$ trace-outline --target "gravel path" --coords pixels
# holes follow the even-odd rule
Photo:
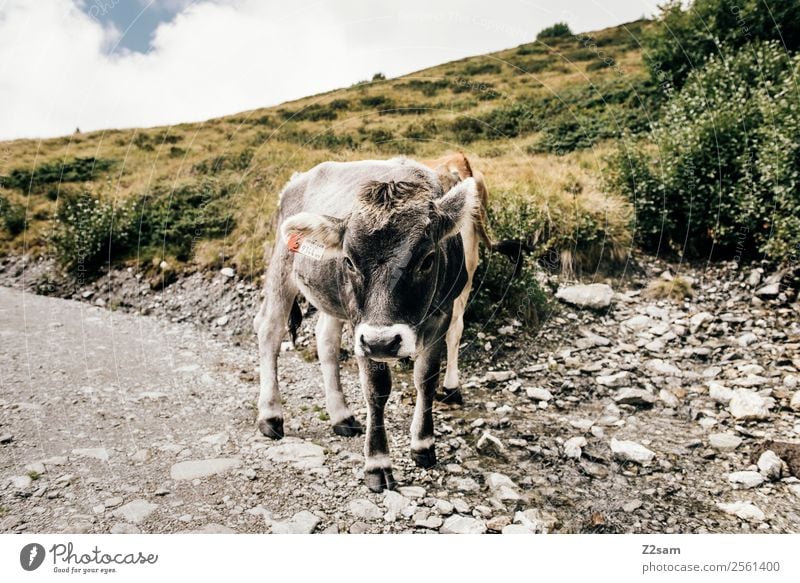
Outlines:
[[[408,455],[408,429],[414,401],[408,371],[397,370],[387,418],[399,491],[373,495],[361,484],[362,440],[334,436],[325,417],[319,368],[293,351],[280,355],[288,438],[272,443],[255,431],[256,357],[254,345],[191,324],[0,288],[0,348],[4,363],[0,373],[0,532],[686,532],[800,532],[800,490],[793,449],[778,452],[784,461],[759,456],[769,438],[793,444],[800,440],[797,308],[755,301],[746,283],[733,289],[699,285],[704,291],[685,304],[643,299],[638,288],[615,293],[613,310],[581,310],[569,305],[548,321],[532,342],[511,325],[482,337],[470,350],[485,353],[465,376],[466,406],[456,409],[436,405],[438,466],[427,471],[414,467]],[[354,364],[343,363],[344,389],[359,418],[365,419]]]

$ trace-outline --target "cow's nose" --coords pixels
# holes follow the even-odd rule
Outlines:
[[[402,337],[398,334],[386,337],[378,334],[368,336],[362,333],[358,339],[365,355],[384,358],[391,358],[396,357],[401,346],[402,342]]]

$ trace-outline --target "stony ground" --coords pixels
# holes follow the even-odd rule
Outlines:
[[[688,532],[800,532],[800,456],[794,444],[800,442],[800,310],[793,292],[753,271],[724,266],[678,269],[684,280],[693,280],[695,297],[679,301],[648,298],[643,286],[658,279],[666,265],[646,262],[644,273],[604,288],[561,290],[565,302],[596,303],[595,310],[560,303],[540,331],[530,337],[512,322],[496,322],[464,335],[472,364],[465,373],[465,407],[436,406],[439,465],[427,471],[414,468],[408,452],[413,396],[408,371],[398,368],[387,417],[399,491],[373,495],[361,484],[362,440],[337,437],[329,430],[308,321],[298,348],[281,355],[288,438],[272,443],[255,431],[256,355],[249,322],[258,298],[258,288],[228,272],[183,277],[165,289],[132,271],[115,272],[85,286],[56,277],[49,263],[5,260],[0,267],[0,350],[4,356],[0,376],[0,532]],[[343,362],[345,392],[364,420],[354,363]],[[42,297],[31,290],[84,301]]]

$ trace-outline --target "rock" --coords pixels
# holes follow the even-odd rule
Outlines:
[[[105,508],[115,508],[121,505],[125,500],[121,497],[113,497],[107,499],[103,501]]]
[[[232,278],[235,276],[235,272],[233,268],[229,267],[225,267],[221,269],[220,268],[220,273],[227,278]]]
[[[439,514],[446,516],[452,514],[454,510],[454,506],[451,502],[444,500],[437,500],[435,504],[435,508]]]
[[[179,531],[178,534],[236,534],[235,530],[223,525],[215,523],[209,523],[197,529]]]
[[[753,288],[757,286],[760,282],[764,272],[762,268],[755,268],[750,273],[746,282],[749,287]]]
[[[13,435],[9,433],[5,433],[5,434],[0,435],[0,444],[6,444],[11,443],[13,439]]]
[[[553,514],[537,509],[526,509],[528,510],[515,512],[514,522],[518,523],[533,533],[546,534],[552,532],[555,528],[557,524],[557,519]]]
[[[20,476],[13,476],[10,478],[10,482],[15,489],[21,491],[26,490],[31,487],[33,481],[31,477],[27,475],[22,475]]]
[[[643,504],[641,500],[637,499],[626,502],[622,507],[623,511],[627,513],[631,513],[640,508]]]
[[[736,339],[736,344],[743,348],[745,348],[758,341],[758,337],[752,332],[748,332],[743,334]]]
[[[141,529],[132,524],[126,523],[118,523],[111,527],[110,532],[112,534],[141,534]]]
[[[445,521],[439,532],[443,534],[484,534],[487,529],[485,523],[481,520],[472,517],[457,515],[449,516]]]
[[[510,517],[503,515],[493,517],[486,522],[487,530],[495,532],[501,532],[506,526],[510,525],[511,521]]]
[[[616,388],[624,386],[630,382],[631,374],[627,371],[623,371],[609,375],[602,375],[595,378],[596,382],[600,385],[612,388]]]
[[[426,489],[422,487],[418,486],[403,486],[398,489],[399,493],[407,498],[414,499],[420,499],[425,497],[426,493]]]
[[[619,440],[612,438],[610,444],[611,449],[614,457],[622,461],[630,461],[640,464],[644,464],[650,462],[655,457],[655,453],[642,445],[633,441]]]
[[[640,314],[632,317],[621,322],[622,327],[623,327],[634,332],[638,332],[646,329],[650,327],[652,323],[651,319],[649,317]]]
[[[435,515],[431,515],[424,519],[416,520],[414,524],[417,527],[431,529],[438,529],[443,525],[443,521],[441,517]]]
[[[719,404],[728,405],[733,398],[734,394],[733,390],[717,382],[709,382],[708,385],[710,398]]]
[[[582,436],[578,436],[566,440],[564,444],[564,454],[567,458],[574,459],[580,459],[582,452],[582,448],[587,445],[587,440]]]
[[[150,459],[151,455],[149,450],[145,448],[138,450],[130,456],[132,461],[142,463],[147,461]]]
[[[756,522],[763,522],[766,518],[764,513],[760,509],[750,502],[746,501],[736,501],[738,502],[726,503],[716,503],[716,505],[719,509],[728,514],[734,515],[741,519]]]
[[[191,480],[209,476],[226,472],[239,467],[241,464],[241,459],[237,458],[213,458],[215,459],[191,460],[176,463],[171,468],[170,474],[173,480]]]
[[[784,377],[782,382],[783,386],[788,389],[793,390],[797,388],[800,383],[800,378],[793,374],[789,374]],[[797,395],[794,396],[797,398]],[[800,401],[797,402],[800,404]]]
[[[213,445],[218,446],[222,446],[226,444],[229,440],[229,435],[224,432],[214,434],[201,438],[201,441]]]
[[[469,477],[452,477],[448,482],[449,487],[462,492],[475,492],[480,490],[480,485],[473,479]]]
[[[759,420],[769,418],[769,411],[774,401],[770,398],[766,398],[753,391],[746,389],[737,389],[734,394],[729,404],[729,410],[735,419],[742,420]]]
[[[107,450],[102,447],[100,448],[81,448],[72,450],[72,454],[81,457],[86,457],[95,459],[106,462],[108,461],[109,457]]]
[[[495,497],[502,502],[509,501],[515,501],[523,499],[518,492],[518,487],[511,478],[504,474],[493,472],[487,476],[486,482]]]
[[[484,381],[488,383],[494,383],[505,382],[510,380],[516,377],[516,373],[513,371],[488,371],[484,377]]]
[[[223,315],[216,319],[215,322],[216,326],[221,327],[226,326],[229,320],[229,316],[227,315]]]
[[[410,500],[398,492],[391,490],[386,490],[383,501],[383,505],[388,511],[388,513],[392,513],[395,518],[404,509],[411,505]]]
[[[678,367],[661,359],[648,359],[644,364],[645,368],[658,375],[665,376],[681,376],[682,372]]]
[[[26,472],[31,472],[36,474],[41,475],[46,473],[46,468],[44,463],[40,462],[32,462],[34,463],[27,464],[24,468]]]
[[[798,392],[795,392],[790,402],[790,406],[793,410],[798,411],[800,411],[800,391],[796,391]]]
[[[456,512],[463,514],[469,513],[471,509],[470,505],[462,498],[456,498],[451,501]]]
[[[505,451],[505,447],[499,439],[491,434],[487,431],[484,431],[476,444],[476,448],[483,454],[497,456],[503,455]]]
[[[765,479],[759,472],[746,470],[747,471],[739,471],[728,474],[728,480],[733,484],[739,485],[747,489],[757,487],[764,483]]]
[[[556,298],[568,304],[583,308],[596,309],[603,309],[608,307],[611,303],[614,293],[611,287],[605,284],[582,284],[578,285],[560,287],[556,293]]]
[[[291,519],[284,521],[280,521],[272,522],[271,531],[274,534],[311,534],[321,521],[319,517],[309,511],[305,510],[293,515]]]
[[[356,499],[349,502],[349,512],[356,517],[369,520],[381,518],[384,513],[378,506],[368,499]]]
[[[709,436],[710,446],[720,451],[733,451],[741,445],[742,439],[737,435],[730,433],[717,433]]]
[[[773,299],[777,297],[780,293],[780,282],[776,282],[774,283],[770,283],[756,290],[755,294],[758,298],[763,299]]]
[[[325,457],[324,448],[316,444],[301,440],[293,441],[287,441],[285,438],[280,444],[269,448],[265,451],[265,456],[273,462],[288,463],[299,469],[312,469],[321,467],[324,463]]]
[[[702,312],[695,314],[690,318],[689,325],[689,330],[691,334],[695,334],[702,328],[710,322],[714,321],[714,316],[708,312]]]
[[[535,534],[531,530],[524,526],[520,524],[512,524],[506,526],[501,530],[502,534]]]
[[[550,401],[553,397],[552,393],[548,390],[543,388],[535,387],[526,387],[526,393],[528,397],[536,401]]]
[[[114,517],[123,519],[130,523],[138,524],[146,520],[159,506],[142,499],[138,499],[121,506],[112,513]]]
[[[623,388],[614,396],[614,401],[619,404],[625,404],[640,407],[650,407],[654,405],[656,401],[656,397],[653,394],[646,390],[634,388]]]
[[[671,408],[676,409],[680,406],[680,401],[672,392],[667,389],[661,389],[659,392],[659,398],[666,406]]]
[[[757,464],[760,473],[768,480],[778,480],[781,478],[783,462],[773,450],[767,450],[760,455]]]

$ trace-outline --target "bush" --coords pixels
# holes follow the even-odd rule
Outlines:
[[[50,239],[56,259],[68,270],[79,272],[92,272],[105,261],[129,251],[136,225],[136,205],[131,203],[116,205],[111,201],[99,198],[86,193],[62,197],[57,208],[53,232]]]
[[[193,166],[193,170],[198,173],[215,175],[225,171],[230,171],[243,172],[250,166],[253,156],[253,151],[250,149],[246,149],[238,153],[233,153],[215,156],[202,161]]]
[[[537,35],[537,40],[572,36],[572,32],[566,22],[559,22],[541,30]]]
[[[790,51],[796,51],[800,46],[800,0],[695,0],[686,9],[679,0],[673,0],[663,7],[657,23],[645,37],[645,59],[653,79],[659,83],[670,82],[677,88],[683,85],[692,71],[701,67],[711,55],[738,49],[750,42],[771,40],[780,41]]]
[[[5,229],[10,235],[14,236],[20,233],[25,229],[26,221],[26,210],[22,205],[9,201],[6,197],[0,196],[0,216],[2,219],[2,223]]]
[[[704,68],[690,74],[683,89],[664,107],[663,116],[653,135],[659,151],[650,154],[639,144],[624,144],[611,161],[609,178],[611,186],[628,195],[635,205],[638,236],[645,246],[654,249],[665,248],[691,256],[708,256],[712,253],[739,258],[759,252],[777,260],[790,259],[800,243],[800,104],[793,81],[800,72],[800,57],[794,57],[789,64],[785,53],[777,42],[747,46],[726,62],[712,56]]]
[[[24,192],[38,192],[45,186],[49,184],[67,182],[83,182],[95,180],[100,174],[109,170],[116,164],[115,160],[90,157],[79,157],[67,162],[60,162],[44,163],[33,169],[13,169],[8,176],[0,177],[0,185],[10,188],[14,188]]]
[[[476,61],[467,63],[462,70],[462,74],[466,76],[472,76],[490,74],[499,74],[501,71],[501,66],[499,63],[491,61]]]

